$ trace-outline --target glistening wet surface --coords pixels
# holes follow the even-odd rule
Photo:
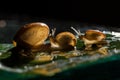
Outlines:
[[[36,76],[41,75],[38,77],[43,76],[54,76],[58,73],[65,72],[74,69],[88,67],[92,65],[100,64],[101,63],[105,63],[113,61],[118,60],[120,59],[120,33],[115,31],[103,31],[107,36],[106,40],[110,44],[102,48],[104,50],[107,52],[107,55],[104,55],[100,53],[100,52],[96,50],[90,51],[79,50],[79,49],[71,51],[65,52],[55,52],[60,54],[56,55],[55,53],[54,57],[56,59],[51,60],[46,63],[46,62],[41,63],[38,59],[37,63],[36,60],[32,62],[26,64],[22,66],[13,68],[4,65],[3,66],[1,62],[0,64],[1,74],[4,73],[3,76],[5,77],[7,73],[12,73],[13,76],[15,77],[10,79],[19,78],[23,79],[21,78],[25,77],[23,78],[30,78],[30,76],[28,75],[33,75],[35,76],[31,76],[31,78]],[[0,44],[0,58],[1,60],[4,59],[10,55],[11,54],[7,53],[5,52],[14,46],[11,44]],[[35,57],[40,57],[40,54],[42,53],[37,53],[39,54]],[[43,55],[47,54],[43,52],[42,55]],[[68,74],[72,74],[71,72]],[[15,76],[13,75],[17,75],[18,76]],[[77,47],[79,47],[78,45]],[[8,77],[10,77],[9,75]],[[17,74],[14,74],[15,73]]]

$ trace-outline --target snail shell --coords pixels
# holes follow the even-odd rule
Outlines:
[[[105,40],[106,37],[107,36],[100,31],[96,30],[87,30],[85,33],[85,35],[82,35],[78,37],[83,40],[86,46],[86,44],[96,44],[104,40]]]
[[[62,32],[58,34],[57,34],[55,38],[51,37],[50,36],[51,47],[54,49],[65,50],[69,50],[74,49],[74,48],[76,44],[76,39],[75,35],[70,32],[69,32],[65,31],[67,32]]]
[[[19,29],[14,37],[13,41],[15,45],[15,46],[24,48],[25,49],[33,49],[38,47],[44,44],[45,40],[48,38],[49,32],[49,28],[47,24],[40,22],[35,22],[33,23],[29,23],[25,25]]]
[[[65,47],[67,45],[75,46],[76,44],[76,38],[72,33],[68,32],[63,32],[59,33],[56,37],[56,41],[58,42],[60,46]]]
[[[93,40],[100,41],[105,39],[106,37],[107,36],[100,31],[96,30],[87,30],[85,33],[84,38],[85,38],[89,40]]]

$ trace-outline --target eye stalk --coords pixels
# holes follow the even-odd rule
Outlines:
[[[73,27],[70,28],[74,31],[75,31],[75,33],[79,36],[81,36],[81,33],[79,29],[78,31]]]
[[[56,28],[52,29],[51,30],[51,34],[50,32],[49,36],[54,36],[56,31]]]

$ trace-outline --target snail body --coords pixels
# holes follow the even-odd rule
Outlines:
[[[101,47],[105,44],[107,44],[106,40],[105,42],[106,35],[100,31],[98,30],[93,30],[91,29],[86,31],[84,35],[81,35],[79,30],[78,32],[75,28],[71,27],[78,35],[79,37],[79,39],[83,40],[83,41],[85,45],[85,50],[92,50],[92,46],[95,44],[97,47]]]
[[[66,31],[62,32],[61,32],[56,35],[56,37],[53,36],[55,35],[53,34],[49,37],[50,39],[50,41],[52,50],[62,50],[67,51],[65,50],[70,50],[74,49],[74,48],[76,44],[76,39],[75,35],[70,32]],[[53,33],[56,31],[54,30],[53,30]]]

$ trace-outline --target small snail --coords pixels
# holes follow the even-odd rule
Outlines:
[[[52,32],[49,37],[51,45],[52,50],[61,50],[65,51],[74,49],[74,48],[76,44],[76,36],[75,38],[74,34],[72,34],[72,33],[67,31],[58,33],[55,38],[54,36],[56,29],[52,29]]]
[[[13,42],[13,44],[17,47],[21,48],[25,50],[29,50],[33,52],[38,51],[42,45],[43,47],[44,45],[44,43],[47,38],[48,38],[49,32],[49,28],[47,24],[40,22],[36,22],[32,23],[29,23],[20,28],[14,37]]]
[[[98,48],[103,46],[103,45],[108,43],[105,41],[106,35],[100,31],[98,30],[94,30],[90,29],[92,30],[87,30],[84,35],[81,35],[80,31],[77,31],[75,28],[71,27],[71,29],[72,29],[76,32],[80,39],[84,41],[85,46],[85,50],[92,50],[92,46],[95,44]]]

